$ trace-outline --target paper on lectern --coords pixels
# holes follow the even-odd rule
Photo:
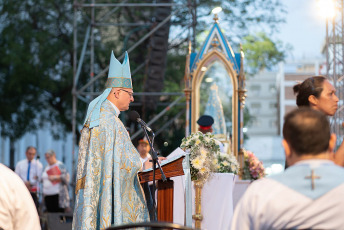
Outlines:
[[[179,147],[177,148],[166,157],[167,159],[171,159],[173,157],[177,157],[177,156],[179,157],[183,155],[186,155],[186,153]]]

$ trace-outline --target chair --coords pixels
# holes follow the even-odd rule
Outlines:
[[[162,230],[169,229],[188,230],[195,230],[197,229],[187,227],[182,225],[172,223],[164,222],[143,222],[141,223],[134,223],[121,225],[117,226],[112,226],[105,229],[108,230],[112,230],[127,229],[131,229],[138,228],[142,227],[150,229],[158,229]]]

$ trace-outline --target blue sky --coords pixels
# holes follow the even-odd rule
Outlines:
[[[321,57],[321,49],[324,43],[326,34],[326,26],[325,19],[321,15],[317,6],[317,0],[282,0],[284,4],[287,8],[288,13],[286,17],[287,22],[280,27],[280,33],[276,37],[281,40],[285,43],[290,43],[293,47],[293,51],[290,53],[288,53],[288,59],[312,58]]]

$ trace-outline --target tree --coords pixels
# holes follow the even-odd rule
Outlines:
[[[0,85],[0,102],[2,107],[0,111],[1,135],[9,137],[12,143],[27,132],[36,129],[46,123],[53,125],[57,137],[65,132],[70,132],[72,128],[71,96],[73,72],[73,0],[0,0],[0,16],[2,23],[0,30]],[[232,0],[228,1],[186,0],[175,0],[174,3],[180,4],[178,13],[171,18],[171,28],[178,28],[179,33],[173,33],[169,35],[168,59],[164,82],[168,82],[162,89],[153,87],[151,91],[163,91],[170,92],[179,89],[182,93],[186,48],[189,28],[195,28],[195,35],[208,27],[206,19],[210,17],[210,9],[220,4],[223,9],[223,27],[229,25],[227,37],[235,44],[250,31],[251,26],[267,26],[271,28],[271,32],[275,31],[277,25],[283,21],[283,6],[276,0]],[[139,28],[119,27],[96,28],[95,33],[95,74],[106,67],[109,62],[109,54],[112,49],[118,56],[139,40],[145,34],[156,25],[153,8],[138,8],[124,7],[115,14],[110,17],[109,21],[113,23],[128,22],[140,22],[145,25]],[[148,49],[149,39],[130,53],[130,60],[133,71],[148,59]],[[91,12],[87,9],[78,14],[78,35],[84,35]],[[143,71],[137,71],[133,80],[135,91],[142,91],[148,75]],[[78,84],[82,85],[89,80],[90,72],[90,57],[86,55]],[[86,103],[78,103],[77,120],[81,123],[85,115]],[[113,9],[107,8],[98,8],[95,16],[98,20]],[[103,83],[95,84],[95,91],[102,91]],[[183,129],[182,125],[175,123],[174,127],[179,130]],[[163,108],[158,108],[149,115],[159,112]],[[84,37],[78,36],[80,45]],[[193,6],[191,15],[188,6]],[[173,137],[173,128],[168,136]],[[172,116],[179,111],[171,111]],[[143,1],[133,0],[132,3]],[[109,0],[103,2],[114,2]],[[160,98],[160,101],[167,98]]]
[[[247,73],[251,76],[264,69],[270,69],[275,66],[280,62],[284,60],[286,56],[286,50],[291,49],[289,45],[284,46],[282,42],[278,40],[276,41],[271,40],[264,32],[260,32],[255,34],[246,36],[243,39],[243,45],[242,45],[245,55],[245,59],[246,69]]]
[[[245,59],[245,70],[249,70],[248,74],[255,72],[264,66],[268,67],[274,65],[285,58],[285,50],[279,41],[275,42],[270,39],[267,34],[272,34],[278,30],[278,25],[284,22],[284,15],[286,12],[283,5],[278,0],[259,0],[255,1],[249,0],[243,1],[239,0],[223,1],[220,0],[216,1],[198,0],[200,1],[188,1],[188,3],[195,6],[192,14],[197,21],[192,22],[192,17],[186,7],[172,20],[172,29],[183,24],[185,26],[176,30],[180,33],[171,33],[170,37],[171,43],[168,58],[168,63],[165,78],[165,86],[163,91],[170,92],[182,91],[184,87],[183,79],[188,36],[187,30],[189,25],[194,28],[195,37],[191,38],[194,42],[193,51],[197,51],[196,47],[198,47],[203,43],[203,39],[198,39],[196,35],[211,28],[208,23],[211,16],[211,9],[219,5],[224,9],[220,16],[220,20],[223,31],[234,50],[239,50],[239,43],[244,43]],[[267,43],[268,50],[264,50],[264,46],[260,51],[262,57],[254,55],[256,51],[251,49],[248,45],[247,38],[254,36],[249,34],[253,27],[255,29],[260,28],[263,32],[265,28],[269,28],[269,31],[258,33],[260,39]],[[173,130],[177,127],[172,127],[173,131],[170,129],[164,132],[165,139],[174,139],[178,147],[182,139],[176,138],[175,133],[185,128],[180,126],[179,130]],[[250,123],[251,118],[247,108],[245,108],[244,116],[245,124]],[[175,123],[185,123],[184,117],[180,117]],[[169,150],[167,152],[171,152],[174,148],[169,146],[161,148]],[[177,114],[177,107],[170,113]],[[259,48],[260,43],[255,43],[255,48]],[[254,67],[251,62],[260,64]],[[185,1],[174,1],[177,3],[185,3]]]
[[[191,8],[184,7],[179,13],[177,17],[174,17],[172,24],[176,26],[181,26],[186,29],[190,26],[194,29],[193,40],[194,44],[193,49],[195,49],[197,45],[196,36],[201,32],[209,28],[209,19],[213,17],[211,10],[221,5],[222,11],[219,15],[222,27],[227,30],[226,34],[229,40],[232,45],[240,43],[240,40],[245,36],[251,34],[253,30],[264,31],[270,35],[278,31],[278,26],[285,21],[284,17],[286,13],[285,6],[278,0],[215,0],[211,1],[205,0],[175,0],[175,3],[181,4],[187,6],[191,6]],[[183,34],[187,36],[187,32]]]
[[[71,110],[72,68],[72,55],[73,51],[72,36],[72,5],[70,1],[54,0],[34,0],[28,1],[10,0],[2,0],[0,11],[1,19],[3,23],[0,30],[0,50],[1,54],[0,61],[0,102],[1,106],[0,115],[1,135],[9,137],[11,144],[11,157],[10,164],[13,168],[14,141],[29,131],[33,131],[47,122],[56,127],[55,134],[63,135],[63,131],[71,131]]]

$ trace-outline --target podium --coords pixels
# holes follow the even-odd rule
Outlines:
[[[157,217],[158,221],[173,222],[173,204],[174,182],[170,178],[179,176],[184,175],[183,167],[182,163],[185,157],[186,156],[179,156],[181,157],[171,159],[160,165],[166,177],[167,181],[163,182],[162,179],[162,175],[159,168],[155,168],[155,180],[158,180],[157,187]],[[149,169],[138,173],[140,179],[140,183],[143,183],[153,181],[153,170]]]

